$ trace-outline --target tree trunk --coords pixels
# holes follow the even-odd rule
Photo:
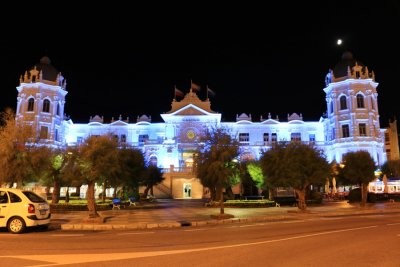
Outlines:
[[[306,209],[306,199],[305,201],[306,190],[304,189],[300,189],[302,190],[295,189],[296,194],[298,198],[298,208],[303,211],[307,210]]]
[[[76,187],[76,194],[80,199],[80,193],[81,185],[80,185]]]
[[[226,193],[228,197],[228,199],[233,199],[235,198],[233,193],[232,188],[231,186],[230,186],[226,188]]]
[[[53,185],[52,200],[52,204],[56,204],[59,203],[60,191],[60,186],[59,179],[55,178],[54,181]]]
[[[367,200],[367,184],[362,183],[361,186],[361,201],[360,205],[361,207],[365,207]]]
[[[224,214],[224,201],[223,192],[222,188],[218,188],[219,193],[218,196],[219,194],[220,210],[220,214]]]
[[[150,188],[151,187],[147,186],[144,191],[143,194],[143,198],[147,198],[148,193],[150,189]]]
[[[66,195],[65,200],[66,203],[69,203],[69,187],[67,187]]]
[[[103,185],[102,199],[102,203],[105,203],[106,195],[106,182],[104,182]]]
[[[99,214],[97,213],[95,199],[95,183],[94,181],[90,181],[89,183],[88,181],[87,198],[87,202],[89,213],[89,218],[94,218],[99,217]]]

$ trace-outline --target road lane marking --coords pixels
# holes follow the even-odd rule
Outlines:
[[[207,251],[212,250],[233,248],[281,242],[319,236],[323,235],[334,234],[353,231],[363,230],[377,227],[377,224],[372,226],[369,226],[329,231],[310,234],[277,239],[256,242],[210,247],[191,249],[171,250],[167,251],[135,252],[117,253],[77,254],[68,254],[68,258],[65,254],[41,255],[12,255],[0,256],[0,263],[2,258],[10,259],[11,258],[35,261],[48,262],[38,265],[29,265],[37,267],[54,266],[70,264],[77,264],[99,262],[104,261],[105,254],[108,260],[106,261],[121,260],[150,257],[167,255],[182,254],[186,253]]]
[[[59,237],[71,237],[84,236],[84,234],[54,234],[50,236]]]
[[[188,232],[197,231],[203,231],[208,229],[204,229],[203,228],[199,229],[191,229],[183,230]]]
[[[153,234],[156,232],[128,232],[126,233],[118,233],[116,234],[121,236],[125,235],[133,235],[148,234]]]

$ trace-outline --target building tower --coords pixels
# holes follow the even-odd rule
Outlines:
[[[384,151],[383,132],[384,130],[380,130],[378,105],[377,99],[378,95],[376,89],[378,85],[375,81],[375,77],[374,72],[370,72],[366,66],[355,60],[350,52],[345,52],[342,56],[341,60],[326,76],[326,86],[324,90],[326,94],[327,112],[327,116],[324,121],[325,125],[325,137],[330,156],[329,161],[335,160],[341,162],[344,153],[362,150],[368,151],[379,166],[386,161],[386,154]]]
[[[18,92],[16,114],[16,118],[18,122],[22,122],[32,126],[36,134],[36,139],[41,143],[47,144],[55,146],[60,146],[64,144],[63,128],[65,97],[67,93],[66,88],[66,81],[62,75],[52,66],[49,58],[45,56],[41,58],[40,62],[34,66],[22,76],[20,78],[20,84],[16,88]]]

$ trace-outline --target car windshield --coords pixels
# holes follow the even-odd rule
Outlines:
[[[35,203],[47,202],[43,199],[43,198],[34,193],[30,191],[23,191],[23,194],[31,201]]]

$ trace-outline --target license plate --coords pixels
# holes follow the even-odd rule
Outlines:
[[[45,215],[47,211],[48,210],[40,210],[40,215]]]

